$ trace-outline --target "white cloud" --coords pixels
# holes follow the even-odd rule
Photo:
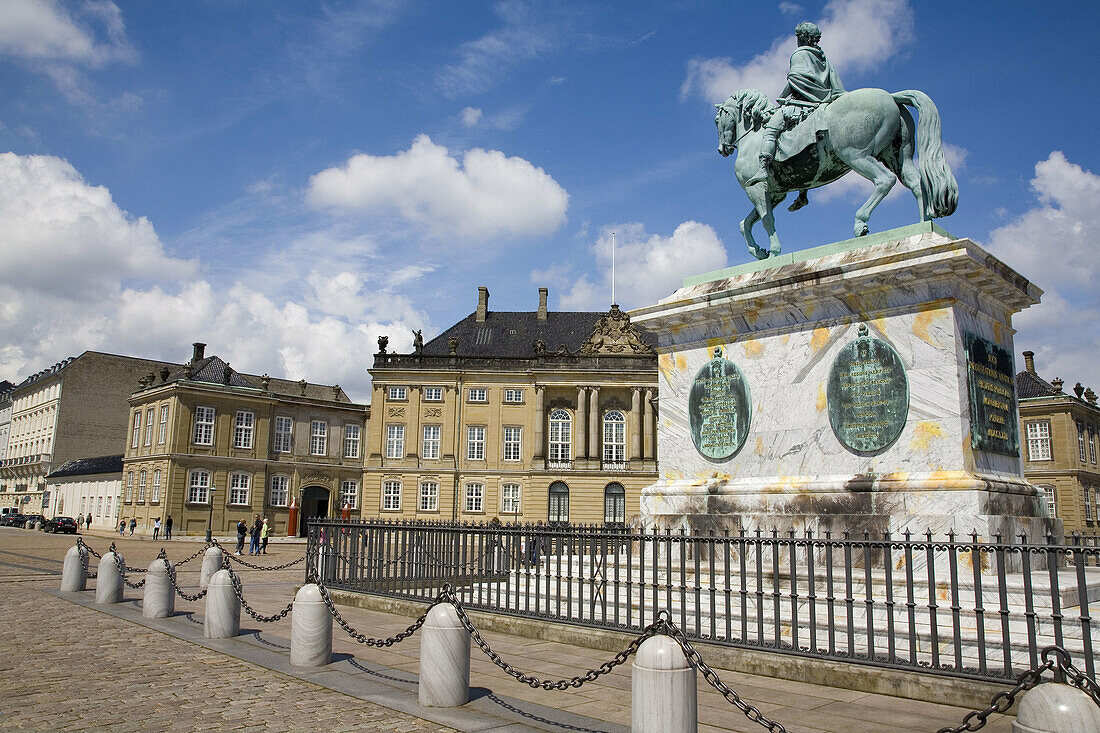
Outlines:
[[[324,170],[311,177],[306,199],[314,206],[350,212],[393,211],[407,222],[441,237],[492,238],[506,235],[529,236],[550,234],[564,222],[569,195],[549,174],[522,158],[505,156],[501,151],[473,149],[464,153],[460,162],[444,147],[435,144],[425,135],[419,135],[408,150],[392,156],[355,155],[343,166]]]
[[[824,203],[834,200],[841,200],[861,204],[871,195],[874,187],[870,181],[854,172],[850,172],[836,182],[814,190],[811,194],[812,201]],[[945,143],[944,148],[945,157],[952,170],[956,175],[964,168],[969,151],[961,146]],[[910,197],[914,195],[898,180],[885,199],[893,200],[899,197]]]
[[[797,3],[791,2],[787,0],[782,0],[779,4],[779,10],[784,14],[793,16],[802,14],[804,10],[803,6]]]
[[[875,68],[891,57],[912,40],[913,15],[907,0],[831,0],[825,7],[817,24],[822,32],[822,47],[842,78]],[[687,75],[681,87],[681,98],[696,92],[712,102],[722,101],[739,89],[759,88],[773,97],[778,96],[785,84],[790,55],[797,48],[792,28],[789,33],[775,39],[769,48],[742,65],[734,66],[730,58],[693,58],[688,63]]]
[[[464,126],[469,127],[476,126],[482,118],[483,114],[482,110],[478,108],[467,107],[461,111],[461,119]]]
[[[199,276],[200,263],[171,256],[146,218],[135,218],[120,208],[105,187],[89,185],[67,161],[49,156],[25,156],[0,154],[0,220],[5,224],[0,243],[0,378],[16,381],[52,362],[91,349],[178,361],[187,359],[190,343],[198,339],[242,371],[342,385],[355,399],[369,398],[369,355],[375,353],[377,335],[387,333],[395,349],[411,349],[411,328],[431,328],[426,315],[395,289],[433,270],[431,263],[402,267],[383,262],[360,239],[341,239],[337,233],[305,234],[257,254],[256,262],[244,264],[245,279],[218,286]],[[286,253],[294,254],[293,276],[288,276]]]
[[[612,232],[615,232],[615,267],[616,299],[625,309],[655,303],[680,287],[684,277],[726,267],[728,254],[712,227],[693,221],[680,223],[671,236],[649,235],[641,223],[631,223],[604,227],[599,238],[592,248],[597,262],[597,276],[593,279],[587,272],[568,285],[562,300],[563,309],[599,309],[608,307],[611,295]],[[562,282],[561,271],[547,270],[536,274]]]
[[[1070,386],[1077,381],[1100,391],[1100,363],[1096,360],[1100,349],[1100,337],[1095,330],[1081,325],[1094,323],[1100,315],[1100,300],[1095,285],[1100,268],[1097,262],[1095,232],[1100,230],[1100,176],[1067,160],[1063,153],[1056,151],[1037,164],[1030,184],[1039,204],[990,234],[989,250],[1044,290],[1043,302],[1014,317],[1013,326],[1019,331],[1014,338],[1017,352],[1029,349],[1036,351],[1040,375],[1047,379],[1060,375]]]

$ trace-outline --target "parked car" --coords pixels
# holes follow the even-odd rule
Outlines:
[[[14,527],[23,527],[27,518],[21,513],[12,512],[5,515],[0,519],[0,525]]]
[[[55,533],[62,532],[75,534],[77,531],[77,526],[74,518],[63,516],[58,516],[45,521],[44,527],[44,531]]]
[[[26,515],[25,520],[24,527],[33,530],[38,522],[45,522],[45,517],[40,514],[33,514],[29,515]]]

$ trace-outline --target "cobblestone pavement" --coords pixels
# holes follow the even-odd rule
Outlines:
[[[32,647],[25,648],[30,658],[0,660],[0,698],[17,700],[13,707],[80,717],[72,729],[85,729],[99,721],[107,689],[78,681],[108,679],[127,692],[120,698],[135,701],[108,711],[110,728],[172,726],[163,710],[189,716],[181,727],[238,727],[241,721],[254,719],[270,730],[302,729],[309,712],[330,716],[334,731],[353,722],[357,730],[450,730],[266,670],[33,590],[36,576],[57,589],[62,559],[74,538],[0,527],[0,635],[11,642],[46,637],[69,651],[50,652],[48,660],[35,661]],[[903,732],[920,733],[959,723],[967,709],[718,669],[720,676],[746,699],[794,733]],[[578,689],[547,691],[517,684],[474,648],[471,662],[471,685],[488,689],[488,696],[503,708],[530,703],[630,727],[630,663]],[[576,675],[612,657],[612,653],[489,631],[484,636],[504,658],[527,672],[554,679]],[[414,681],[419,664],[419,633],[388,650],[360,646],[334,626],[333,653],[355,656],[354,663],[384,665],[389,671],[375,675],[398,683]],[[234,566],[243,579],[246,601],[264,615],[283,608],[304,576],[304,567],[297,565],[287,570],[261,573]],[[699,731],[762,731],[699,679]],[[356,629],[376,637],[391,636],[411,623],[408,617],[344,606],[340,611]],[[115,540],[128,566],[146,568],[165,542],[93,535],[85,540],[101,553]],[[256,642],[276,646],[290,637],[290,619],[259,625],[242,612],[242,632],[254,634]],[[269,557],[243,559],[274,566],[303,555],[304,544],[269,545]],[[81,691],[71,713],[54,705],[56,680]],[[178,569],[179,583],[189,592],[197,592],[200,558]],[[179,561],[201,547],[201,543],[175,541],[167,544],[170,560]],[[176,609],[200,623],[204,602],[190,604],[176,597]],[[1010,732],[1011,718],[994,715],[984,730],[1000,733]],[[156,692],[163,682],[176,685],[167,697]],[[33,713],[28,713],[19,724],[34,727]],[[17,719],[2,712],[0,727]],[[126,599],[140,598],[140,591],[126,590]],[[50,619],[49,632],[39,619]]]

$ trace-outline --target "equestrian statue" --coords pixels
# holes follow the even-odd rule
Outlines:
[[[821,32],[813,23],[803,22],[796,27],[798,47],[791,58],[787,84],[776,105],[762,90],[743,89],[715,108],[720,154],[726,158],[740,148],[733,170],[754,207],[739,225],[753,255],[760,260],[782,252],[775,229],[773,210],[792,190],[799,193],[788,209],[793,212],[808,204],[807,190],[834,182],[852,170],[874,183],[874,191],[855,214],[854,235],[867,235],[870,215],[899,179],[915,195],[922,221],[951,215],[957,208],[958,186],[944,155],[939,112],[929,96],[915,89],[893,93],[873,88],[845,91],[838,75],[819,46]],[[752,227],[759,219],[769,236],[769,249],[759,247],[752,237]],[[914,107],[919,115],[917,124],[906,106]],[[914,162],[914,151],[919,152],[919,164]]]

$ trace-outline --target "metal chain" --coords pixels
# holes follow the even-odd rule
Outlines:
[[[207,593],[207,589],[203,589],[197,594],[192,596],[185,593],[178,584],[176,577],[175,567],[170,563],[168,565],[168,576],[171,584],[175,592],[182,598],[190,602],[195,602],[203,598]]]
[[[286,569],[304,561],[307,557],[304,555],[294,560],[277,566],[265,566],[255,565],[239,558],[231,554],[226,553],[226,557],[235,562],[245,567],[256,570],[267,571],[273,571]]]
[[[1095,704],[1100,705],[1100,687],[1095,680],[1078,670],[1072,663],[1068,652],[1060,647],[1051,645],[1043,649],[1042,656],[1044,662],[1050,661],[1049,657],[1055,657],[1054,663],[1070,682],[1073,686],[1089,695]]]
[[[664,631],[667,626],[662,618],[648,625],[628,646],[598,668],[589,670],[584,674],[567,679],[555,680],[544,680],[532,675],[521,672],[503,660],[481,636],[470,620],[453,591],[447,586],[441,594],[441,598],[450,603],[455,609],[460,621],[478,647],[489,657],[491,661],[516,680],[533,688],[541,688],[545,690],[565,690],[569,688],[579,688],[586,682],[593,681],[624,663],[634,654],[645,640]]]
[[[270,616],[264,616],[253,609],[245,600],[243,596],[243,588],[239,577],[232,569],[227,560],[224,564],[224,569],[228,571],[234,592],[243,609],[255,620],[262,623],[270,623],[278,621],[286,617],[292,609],[293,605],[293,600],[287,606],[279,612]]]
[[[97,573],[93,573],[89,572],[89,564],[88,560],[89,556],[88,552],[90,548],[82,543],[78,537],[78,542],[77,547],[86,579],[93,579],[97,578]]]
[[[175,564],[176,568],[194,559],[205,552],[205,551],[211,547],[213,543],[208,543],[203,545],[200,549],[183,560],[182,560]],[[162,552],[164,549],[162,547]]]
[[[340,627],[357,642],[372,647],[390,647],[409,637],[421,628],[431,607],[427,610],[412,624],[403,631],[389,638],[381,639],[369,637],[357,631],[344,619],[336,608],[327,588],[317,576],[315,571],[310,571],[307,581],[317,585],[330,614]]]
[[[112,543],[110,551],[114,558],[120,576],[124,584],[129,587],[135,589],[142,588],[145,584],[144,577],[139,583],[132,583],[126,579],[126,572],[128,568],[124,563],[120,554],[116,551],[114,542]]]
[[[93,556],[100,560],[102,556],[84,542],[82,538],[78,537],[77,540],[77,544],[82,547]]]

